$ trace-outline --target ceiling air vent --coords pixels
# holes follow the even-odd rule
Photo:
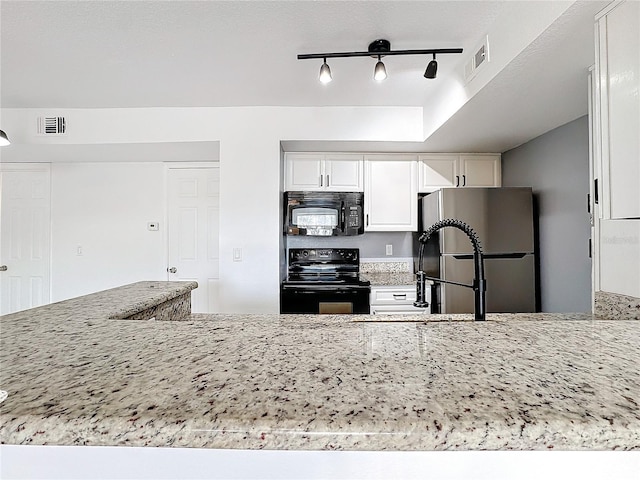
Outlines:
[[[467,83],[475,77],[479,68],[490,61],[489,56],[489,43],[488,36],[485,36],[480,46],[476,48],[475,52],[464,65],[464,76]]]
[[[64,135],[66,132],[66,121],[64,117],[58,116],[54,116],[48,117],[44,116],[42,117],[38,117],[37,122],[37,133],[40,135]]]

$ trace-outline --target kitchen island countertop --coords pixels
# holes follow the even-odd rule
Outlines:
[[[470,315],[369,316],[365,315],[192,315],[181,321],[114,319],[125,303],[110,304],[114,294],[106,292],[0,317],[0,388],[9,394],[0,407],[0,440],[5,444],[149,446],[262,449],[429,450],[512,450],[640,449],[640,321],[607,321],[585,314],[489,314],[486,322],[473,322]],[[138,284],[122,287],[119,294],[135,297],[147,289]]]

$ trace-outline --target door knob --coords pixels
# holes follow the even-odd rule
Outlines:
[[[0,267],[0,271],[7,271],[8,267],[5,265],[1,265]]]
[[[171,268],[167,268],[167,271],[171,273],[175,273],[177,272],[177,268],[175,267],[169,267]]]

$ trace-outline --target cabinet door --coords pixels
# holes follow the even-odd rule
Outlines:
[[[640,3],[633,1],[621,2],[600,21],[603,29],[599,53],[602,102],[601,109],[603,113],[602,128],[604,136],[603,147],[604,172],[609,174],[608,183],[606,176],[603,180],[604,196],[610,201],[610,219],[640,218],[640,190],[638,186],[640,179],[640,102],[639,94],[640,76]]]
[[[492,187],[501,185],[501,163],[499,155],[460,155],[460,170],[461,174],[460,187]]]
[[[365,231],[417,231],[417,206],[418,202],[417,189],[417,160],[394,159],[390,156],[381,158],[377,157],[373,160],[365,159]],[[399,158],[407,158],[406,155]]]
[[[323,190],[325,187],[323,172],[324,155],[318,154],[312,154],[298,153],[294,154],[285,154],[285,191],[306,191]]]
[[[363,155],[326,155],[324,168],[325,180],[326,190],[344,192],[359,192],[363,191]]]
[[[419,192],[426,193],[432,192],[440,188],[459,186],[460,181],[458,170],[458,155],[442,154],[435,154],[431,155],[419,155]]]

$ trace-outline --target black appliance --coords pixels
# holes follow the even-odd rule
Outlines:
[[[370,314],[370,282],[359,278],[359,249],[335,248],[300,249],[296,248],[288,250],[288,274],[281,286],[280,313],[339,314]]]
[[[284,199],[285,210],[284,215],[284,234],[289,235],[326,236],[341,236],[358,235],[364,233],[364,219],[363,206],[364,198],[362,192],[284,192]]]

